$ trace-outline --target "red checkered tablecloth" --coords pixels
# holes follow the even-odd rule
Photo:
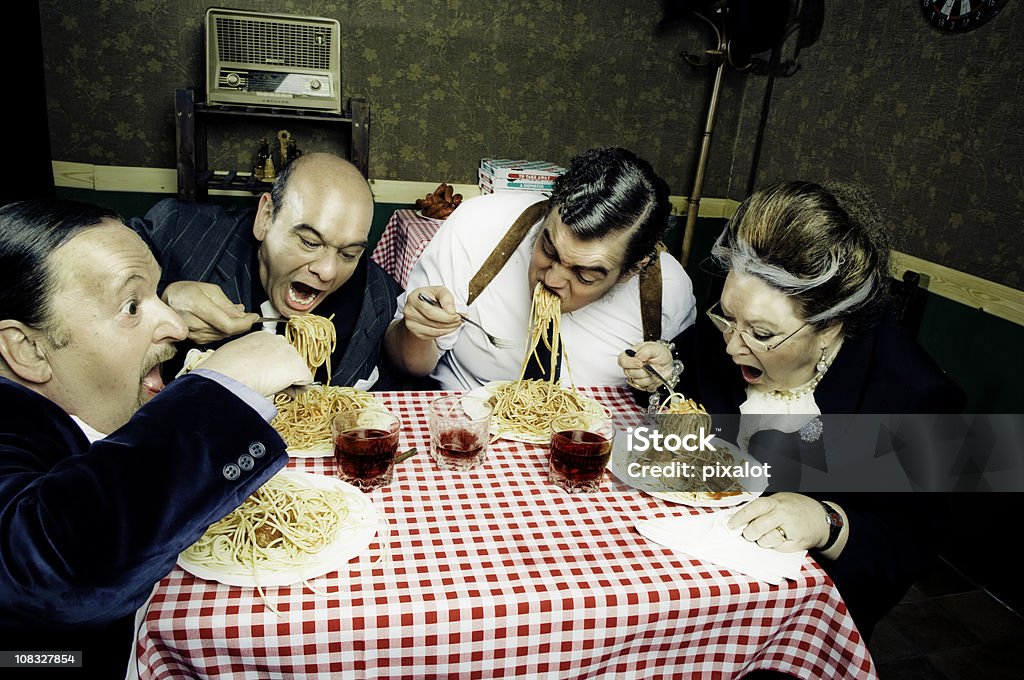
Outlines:
[[[441,225],[443,221],[424,217],[417,211],[409,209],[398,209],[390,218],[372,254],[372,259],[391,275],[405,289],[409,273],[431,239]]]
[[[157,586],[139,632],[137,647],[140,677],[174,679],[188,677],[246,679],[307,677],[432,678],[466,677],[623,678],[735,678],[757,668],[772,668],[804,678],[872,678],[877,676],[868,651],[834,585],[818,565],[809,559],[798,580],[772,587],[647,541],[633,529],[638,520],[701,511],[667,503],[608,479],[599,493],[570,495],[547,482],[546,448],[500,440],[491,446],[485,465],[467,472],[439,471],[429,456],[425,405],[440,392],[381,393],[386,404],[404,420],[400,450],[415,446],[420,453],[398,466],[391,486],[368,494],[388,524],[385,565],[372,565],[385,549],[376,539],[365,554],[311,584],[268,588],[265,595],[280,613],[269,611],[255,589],[228,586],[199,579],[177,568]],[[640,415],[623,388],[584,388],[611,409],[618,427],[640,424]],[[333,475],[334,459],[293,459],[291,468]]]

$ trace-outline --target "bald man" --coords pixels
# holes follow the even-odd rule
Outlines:
[[[337,347],[331,358],[331,384],[371,389],[380,379],[381,341],[396,308],[396,300],[401,291],[397,283],[369,258],[367,246],[374,205],[369,185],[354,165],[339,157],[319,152],[301,156],[281,171],[270,192],[261,194],[256,209],[239,210],[167,199],[154,206],[143,219],[129,219],[128,224],[146,240],[162,268],[161,297],[188,324],[188,340],[198,346],[217,346],[227,338],[253,330],[259,317],[287,318],[310,313],[332,318],[337,332]],[[320,367],[316,380],[327,382],[326,368]],[[274,324],[263,324],[264,330],[275,330]]]

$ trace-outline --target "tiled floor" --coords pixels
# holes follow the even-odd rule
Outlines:
[[[969,581],[944,562],[940,562],[932,572],[915,585],[900,604],[876,627],[870,646],[881,680],[995,680],[1024,678],[1024,619]]]

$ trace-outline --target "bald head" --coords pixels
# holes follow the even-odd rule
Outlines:
[[[253,226],[253,234],[260,243],[258,254],[261,282],[269,299],[277,311],[288,317],[312,312],[324,299],[343,285],[352,275],[365,252],[373,216],[373,197],[367,181],[351,163],[332,154],[312,153],[293,161],[277,179],[271,193],[262,195]]]
[[[350,162],[333,154],[318,152],[301,156],[290,164],[278,175],[271,192],[271,211],[276,214],[291,193],[312,196],[325,192],[333,192],[343,195],[346,201],[354,204],[369,205],[372,217],[373,197],[369,185],[358,169]]]

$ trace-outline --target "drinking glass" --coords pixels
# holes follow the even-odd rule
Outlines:
[[[610,422],[603,420],[597,421],[592,414],[578,412],[557,416],[551,422],[551,429],[549,481],[570,493],[593,492],[599,490],[611,455],[615,431]]]
[[[335,458],[338,464],[339,478],[363,490],[371,490],[391,483],[401,423],[395,415],[383,409],[365,408],[342,412],[334,415],[331,422]]]
[[[441,470],[467,470],[478,466],[485,460],[490,434],[490,424],[493,407],[487,400],[468,396],[455,395],[438,398],[429,404],[428,417],[431,444],[430,451],[433,459]]]

